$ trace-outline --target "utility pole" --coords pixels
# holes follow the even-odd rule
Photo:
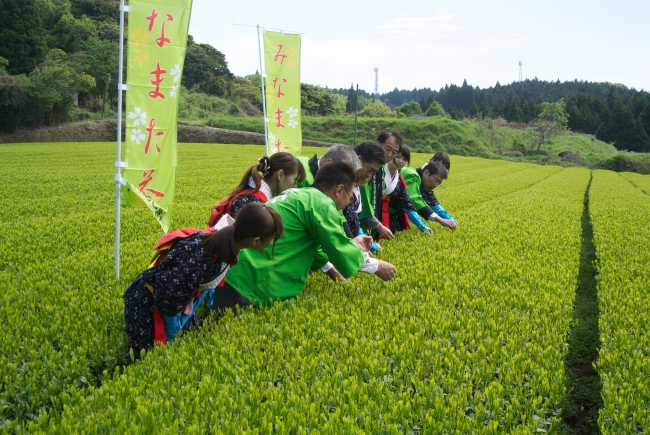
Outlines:
[[[375,85],[374,92],[375,98],[373,99],[377,100],[379,98],[378,85],[378,68],[374,68],[373,70],[375,74]]]
[[[519,61],[519,82],[523,81],[522,80],[522,61]]]

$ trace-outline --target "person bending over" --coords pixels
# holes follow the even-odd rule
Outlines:
[[[387,226],[382,223],[383,203],[383,198],[387,193],[386,172],[383,166],[373,176],[360,190],[362,203],[362,210],[360,214],[360,219],[363,226],[368,232],[375,231],[377,236],[384,239],[391,239],[395,237]],[[400,133],[396,131],[386,131],[379,134],[377,142],[385,152],[386,163],[390,162],[399,151],[402,144],[402,139]]]
[[[328,163],[340,161],[346,162],[356,170],[362,167],[352,147],[341,144],[333,144],[319,160],[316,154],[310,159],[303,156],[298,156],[297,158],[303,166],[306,176],[306,177],[303,181],[298,183],[296,187],[300,188],[313,186],[314,179],[320,167]]]
[[[270,157],[266,156],[259,159],[259,164],[251,166],[244,175],[238,186],[217,204],[213,208],[209,221],[209,227],[214,226],[225,213],[234,218],[244,205],[253,202],[260,202],[264,203],[288,189],[295,187],[297,182],[303,182],[306,176],[304,168],[297,158],[287,152],[279,152]]]
[[[314,186],[286,192],[270,201],[267,205],[277,211],[284,223],[285,231],[273,249],[268,248],[263,251],[243,251],[238,264],[232,268],[227,277],[224,287],[215,291],[212,309],[233,308],[237,305],[241,306],[267,304],[297,296],[303,291],[310,268],[315,270],[323,266],[329,259],[345,279],[359,271],[375,274],[384,280],[391,280],[395,273],[395,268],[389,263],[370,258],[368,251],[372,239],[367,236],[357,236],[354,240],[347,237],[343,228],[344,216],[339,212],[351,201],[356,175],[355,169],[343,162],[333,162],[321,167],[316,176]]]
[[[425,201],[433,211],[444,219],[451,220],[457,223],[456,219],[455,219],[441,206],[434,193],[433,190],[425,191],[427,190],[421,190],[421,195]],[[450,160],[448,155],[444,152],[438,152],[430,159],[429,163],[440,162],[446,168],[449,173],[450,170]],[[427,164],[426,162],[422,167],[423,170]]]
[[[397,180],[395,188],[389,195],[388,208],[388,219],[389,227],[393,233],[411,228],[409,221],[414,223],[419,230],[431,234],[432,230],[424,223],[418,214],[415,206],[408,195],[406,184],[400,170],[410,163],[410,150],[406,144],[402,144],[400,151],[391,162],[388,163],[386,169],[388,174],[390,174],[391,182]],[[381,216],[386,219],[385,214]]]
[[[311,187],[314,182],[314,178],[317,174],[319,169],[323,166],[333,162],[344,162],[348,164],[358,171],[363,171],[362,165],[357,155],[352,147],[341,144],[333,144],[319,160],[315,154],[310,160],[303,156],[296,157],[303,164],[307,179],[297,185],[298,188]],[[332,263],[328,262],[321,267],[321,271],[334,281],[340,280],[348,282],[337,270]],[[347,222],[343,221],[344,229],[349,238],[353,238],[358,234],[350,232]]]
[[[191,314],[202,299],[202,289],[215,287],[236,262],[240,251],[249,248],[253,250],[263,250],[276,242],[283,233],[283,223],[277,212],[264,204],[252,203],[242,208],[233,224],[217,231],[206,230],[196,232],[176,243],[159,263],[141,273],[132,283],[123,295],[126,330],[136,357],[140,356],[140,351],[152,349],[154,342],[165,343],[173,339],[175,333],[181,328],[164,319],[179,319],[181,313]]]
[[[415,169],[408,167],[402,168],[401,173],[407,185],[407,191],[419,214],[426,220],[430,220],[438,223],[452,230],[456,229],[457,225],[454,221],[443,218],[434,212],[424,200],[421,194],[421,190],[429,191],[440,185],[443,180],[447,178],[447,170],[439,161],[425,165],[424,169],[420,168]]]
[[[348,236],[351,238],[360,234],[361,229],[359,215],[362,210],[360,187],[365,185],[371,180],[373,176],[385,163],[385,152],[378,144],[371,142],[364,142],[353,149],[362,164],[361,168],[357,170],[357,181],[352,201],[342,210],[347,222]]]

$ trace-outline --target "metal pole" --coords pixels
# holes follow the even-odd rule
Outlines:
[[[260,28],[257,24],[258,40],[258,46],[260,62],[260,72],[261,86],[263,105],[263,112],[264,132],[264,136],[265,146],[266,152],[264,153],[268,156],[269,152],[268,136],[267,127],[266,107],[265,96],[265,90],[264,81],[265,75],[263,72],[263,63],[261,46],[260,35]]]
[[[122,115],[122,109],[123,73],[123,48],[124,26],[124,15],[125,9],[124,0],[120,0],[120,18],[119,41],[118,68],[118,99],[117,122],[117,148],[116,175],[115,179],[116,183],[116,213],[115,242],[115,274],[117,280],[120,276],[120,208],[121,180],[121,147]]]
[[[356,87],[355,104],[355,115],[354,134],[354,145],[356,148],[357,142],[357,126],[358,106],[358,83]]]

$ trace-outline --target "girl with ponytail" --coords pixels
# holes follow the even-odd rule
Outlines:
[[[245,174],[237,187],[217,204],[214,207],[209,220],[209,226],[213,227],[225,213],[235,217],[245,204],[253,202],[267,202],[284,191],[295,186],[306,178],[304,167],[296,157],[286,152],[279,152],[270,157],[266,156],[259,159],[259,163],[250,167]]]
[[[263,204],[253,203],[245,206],[241,209],[234,223],[217,230],[198,231],[176,242],[164,258],[138,276],[124,294],[126,330],[136,357],[140,355],[142,349],[149,350],[155,343],[165,343],[173,339],[174,335],[181,329],[183,320],[192,315],[205,296],[204,289],[212,289],[224,278],[230,267],[236,263],[240,250],[250,248],[257,250],[263,250],[278,240],[284,231],[282,220],[277,212]]]

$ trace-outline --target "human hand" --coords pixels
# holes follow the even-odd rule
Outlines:
[[[394,276],[396,272],[396,268],[391,264],[385,261],[379,260],[378,269],[375,273],[378,277],[385,281],[391,280]]]
[[[394,236],[390,229],[383,225],[384,224],[379,224],[379,225],[376,229],[380,237],[384,239],[390,240],[394,238]]]
[[[452,230],[453,232],[457,227],[457,223],[452,220],[443,219],[441,218],[438,222],[443,226],[448,228]]]
[[[334,267],[332,267],[329,271],[324,273],[330,278],[330,279],[336,282],[338,280],[344,283],[350,283],[350,281],[341,275],[339,271]]]
[[[371,248],[373,242],[372,237],[368,236],[360,235],[356,237],[353,240],[359,247],[363,252],[369,252]]]

